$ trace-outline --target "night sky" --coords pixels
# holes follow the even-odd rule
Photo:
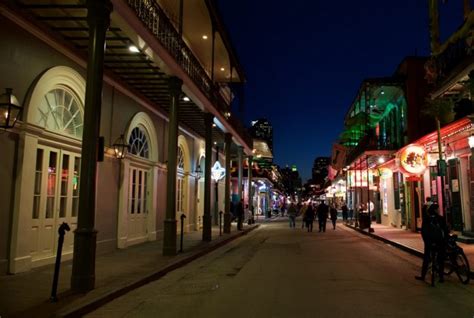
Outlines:
[[[343,127],[343,118],[364,78],[392,75],[403,57],[416,54],[420,56],[429,54],[429,37],[427,0],[360,0],[322,1],[296,0],[292,1],[270,0],[219,0],[220,10],[247,77],[245,96],[245,124],[250,125],[250,120],[265,117],[272,123],[274,130],[274,161],[281,166],[296,164],[304,181],[311,177],[311,168],[315,156],[330,156],[332,143],[336,141]],[[462,1],[452,0],[440,7],[441,27],[441,38],[444,39],[462,23]]]

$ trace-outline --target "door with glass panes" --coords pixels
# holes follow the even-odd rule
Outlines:
[[[80,166],[81,160],[79,154],[58,149],[42,146],[38,146],[36,154],[31,233],[32,233],[32,257],[33,261],[54,257],[56,252],[58,236],[58,227],[64,222],[68,223],[72,231],[66,234],[63,249],[63,254],[72,253],[73,249],[73,232],[77,225],[77,219],[79,203]]]
[[[148,184],[150,177],[150,170],[132,166],[131,165],[129,173],[129,185],[128,216],[128,241],[144,240],[147,236],[147,221],[149,198],[149,188]]]

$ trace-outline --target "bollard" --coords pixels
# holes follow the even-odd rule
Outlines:
[[[222,217],[223,213],[221,210],[219,213],[219,226],[220,234],[218,235],[222,236]]]
[[[181,221],[181,229],[180,244],[180,248],[179,252],[183,252],[183,245],[184,229],[184,220],[186,217],[185,213],[184,215],[183,213],[180,217]]]
[[[57,296],[57,288],[59,276],[60,266],[62,253],[62,249],[64,241],[64,237],[66,233],[66,231],[70,231],[70,227],[67,223],[63,222],[60,226],[58,230],[59,237],[58,240],[57,256],[56,257],[55,267],[53,279],[52,289],[50,301],[52,302],[56,302],[58,301]]]

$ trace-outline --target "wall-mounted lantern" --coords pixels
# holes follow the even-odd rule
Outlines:
[[[0,96],[0,128],[6,129],[13,128],[16,122],[21,114],[22,108],[17,99],[12,93],[12,88],[6,88],[6,92]]]
[[[118,159],[123,159],[128,151],[129,151],[130,147],[126,142],[124,138],[124,135],[120,135],[120,137],[115,141],[113,145],[115,156]]]

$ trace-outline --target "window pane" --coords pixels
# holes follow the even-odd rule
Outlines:
[[[66,216],[67,202],[67,197],[61,197],[60,202],[60,206],[59,217],[63,218],[64,217]]]
[[[73,196],[77,196],[79,195],[80,177],[80,171],[81,159],[77,157],[75,157],[74,160],[74,173],[72,185],[73,189]]]
[[[37,219],[39,218],[39,214],[40,198],[39,196],[34,196],[33,206],[32,217],[33,219]]]
[[[54,212],[54,197],[48,197],[46,203],[46,210],[45,217],[48,218],[53,218]]]
[[[69,155],[63,155],[62,169],[61,174],[61,195],[63,196],[67,195],[68,190],[69,170]]]
[[[49,196],[53,196],[55,195],[56,183],[57,153],[53,152],[50,152],[49,162],[48,169],[48,174],[47,195]]]
[[[72,203],[72,215],[73,217],[77,217],[78,213],[79,202],[79,198],[73,198]]]

